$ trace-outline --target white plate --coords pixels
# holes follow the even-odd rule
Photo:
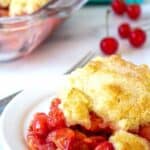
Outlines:
[[[57,88],[58,90],[59,85],[62,85],[64,80],[64,77],[54,81],[53,79],[53,84],[49,84],[49,86],[41,85],[35,88],[31,88],[26,90],[13,99],[8,105],[2,115],[1,122],[1,128],[0,132],[1,136],[0,145],[2,145],[4,150],[27,150],[27,147],[25,137],[27,129],[31,120],[33,116],[36,112],[48,112],[49,107],[50,105],[50,101],[56,94]]]

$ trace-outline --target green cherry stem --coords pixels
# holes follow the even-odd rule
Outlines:
[[[110,10],[109,8],[106,12],[106,23],[105,21],[106,25],[106,36],[109,36],[109,16],[111,11]]]

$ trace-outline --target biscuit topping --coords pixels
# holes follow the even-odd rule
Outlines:
[[[126,131],[117,131],[114,135],[110,137],[110,141],[112,142],[115,148],[115,150],[148,150],[150,149],[150,145],[149,145],[148,141],[145,140],[145,139],[133,134],[125,132]]]
[[[86,127],[88,127],[90,124],[89,112],[93,111],[95,113],[100,117],[102,117],[104,121],[108,122],[116,129],[130,130],[134,130],[138,129],[140,125],[150,124],[150,69],[145,65],[140,65],[138,66],[124,60],[119,56],[113,56],[108,58],[102,58],[98,57],[89,62],[84,68],[78,69],[68,76],[68,82],[66,86],[60,95],[60,97],[62,100],[61,108],[66,118],[67,122],[71,125],[76,124],[80,124]]]

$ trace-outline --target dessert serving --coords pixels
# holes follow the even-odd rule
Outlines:
[[[56,99],[55,97],[50,104],[49,113],[39,112],[35,114],[27,132],[26,138],[27,144],[30,150],[97,150],[150,150],[150,69],[145,65],[136,65],[124,60],[119,56],[114,56],[103,58],[97,57],[92,60],[84,67],[76,70],[66,77],[67,79]]]

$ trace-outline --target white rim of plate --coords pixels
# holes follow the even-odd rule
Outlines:
[[[62,77],[55,83],[58,83],[54,85],[51,85],[54,87],[45,87],[42,85],[39,87],[34,89],[33,87],[25,90],[14,98],[7,106],[2,114],[1,119],[0,134],[1,132],[1,144],[2,144],[4,149],[7,150],[13,150],[10,144],[10,139],[8,139],[8,136],[9,134],[7,130],[8,126],[13,127],[15,127],[10,125],[13,123],[15,123],[15,121],[17,118],[17,117],[23,120],[23,119],[26,115],[28,111],[29,110],[30,110],[43,99],[50,97],[53,97],[60,86],[60,85],[64,79],[64,76],[62,79]],[[27,148],[23,132],[24,124],[21,125],[21,120],[20,123],[14,128],[17,128],[18,131],[16,132],[21,136],[16,138]],[[23,114],[21,113],[17,113],[17,110],[14,113],[14,109],[13,106],[16,106],[14,105],[19,106],[18,110],[22,110]],[[13,116],[17,116],[16,117],[12,119],[15,119],[9,122],[7,118],[10,118],[9,114],[14,114],[12,113],[16,114]],[[25,108],[23,108],[24,105],[28,106]],[[28,97],[28,101],[24,100]],[[19,127],[20,124],[21,126],[21,130]],[[15,131],[17,130],[13,129],[11,130],[15,130]],[[29,95],[29,97],[26,96]],[[18,125],[18,129],[17,127]],[[30,96],[31,95],[33,96]],[[24,101],[21,101],[22,100]]]

